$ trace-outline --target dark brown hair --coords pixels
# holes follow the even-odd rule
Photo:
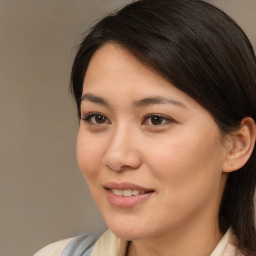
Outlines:
[[[74,61],[71,77],[71,89],[76,99],[78,114],[80,118],[80,107],[84,76],[92,55],[103,45],[108,42],[114,42],[125,48],[140,61],[161,75],[179,89],[194,99],[211,113],[223,134],[227,134],[238,128],[243,118],[249,116],[256,120],[256,61],[253,49],[245,34],[233,20],[220,10],[204,1],[196,0],[140,0],[132,3],[115,13],[109,15],[96,24],[82,42]],[[230,174],[227,181],[219,211],[219,220],[220,230],[224,233],[230,226],[237,238],[237,245],[241,252],[248,256],[256,256],[256,239],[254,203],[254,197],[256,182],[256,149],[254,148],[252,155],[244,167]]]

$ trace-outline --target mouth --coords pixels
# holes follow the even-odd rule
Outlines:
[[[104,188],[110,191],[117,196],[122,196],[126,197],[135,196],[142,194],[154,192],[154,190],[152,189],[143,187],[132,183],[126,182],[121,183],[109,182],[104,185]]]
[[[147,191],[142,191],[129,189],[125,190],[113,189],[109,189],[111,192],[117,196],[121,196],[125,197],[136,196],[140,194],[145,194],[146,192]]]
[[[107,197],[109,201],[113,206],[123,208],[129,208],[133,207],[149,198],[155,191],[152,189],[144,188],[140,186],[134,184],[128,183],[115,183],[111,182],[104,185],[104,189],[106,190]]]

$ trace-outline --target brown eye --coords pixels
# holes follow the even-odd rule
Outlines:
[[[146,116],[143,122],[143,125],[158,126],[160,126],[168,124],[173,122],[174,121],[170,118],[160,115],[149,115],[147,116]]]
[[[156,125],[161,125],[163,122],[163,118],[159,116],[152,116],[150,119],[151,124]]]
[[[94,120],[95,118],[95,123],[100,124],[104,124],[106,122],[107,118],[105,116],[99,115],[95,115]]]
[[[97,113],[90,113],[88,114],[84,117],[81,119],[88,123],[92,125],[99,125],[110,124],[110,122],[108,118],[101,114]]]

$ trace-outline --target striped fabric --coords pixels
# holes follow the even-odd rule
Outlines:
[[[71,241],[65,248],[61,255],[62,256],[90,256],[93,249],[96,241],[97,241],[98,237],[84,234],[82,234]]]

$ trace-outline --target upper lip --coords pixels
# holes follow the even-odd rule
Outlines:
[[[124,182],[120,183],[114,182],[108,182],[104,184],[104,188],[109,189],[113,189],[126,190],[130,189],[132,190],[136,190],[148,192],[154,191],[154,190],[150,188],[146,188],[129,182]]]

